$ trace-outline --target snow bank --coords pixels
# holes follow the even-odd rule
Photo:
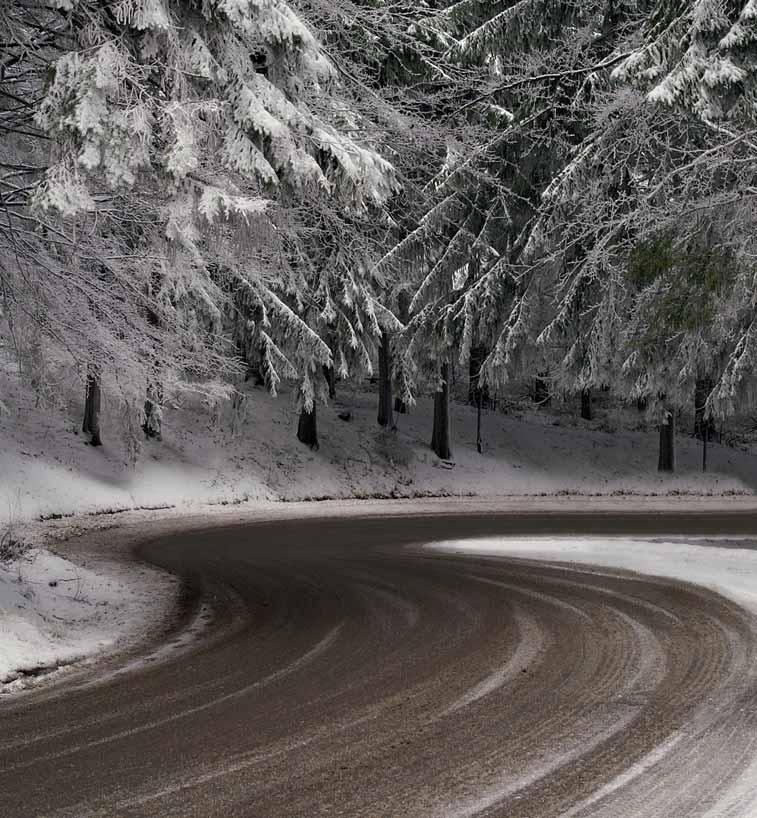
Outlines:
[[[685,538],[645,539],[604,536],[600,537],[552,537],[477,539],[434,543],[428,547],[453,553],[504,556],[540,560],[576,563],[632,571],[648,575],[690,582],[718,592],[757,613],[757,542],[748,539],[730,540],[714,540]]]
[[[0,693],[8,693],[33,684],[39,678],[71,662],[116,648],[130,639],[144,635],[176,598],[170,591],[177,583],[147,568],[132,567],[127,569],[110,562],[99,561],[96,571],[58,556],[43,548],[33,548],[14,562],[0,563]]]
[[[166,408],[163,442],[146,441],[136,466],[126,463],[123,443],[117,438],[119,419],[113,407],[103,423],[104,447],[91,448],[78,433],[80,408],[73,403],[56,409],[37,406],[13,378],[0,372],[0,392],[9,411],[0,415],[0,526],[5,516],[26,521],[43,516],[171,506],[182,508],[264,501],[386,497],[471,496],[475,497],[585,495],[751,495],[757,483],[757,458],[750,453],[712,444],[709,455],[710,472],[701,473],[699,442],[680,436],[677,476],[657,474],[657,437],[655,432],[601,431],[597,424],[566,426],[563,420],[538,411],[516,416],[488,411],[483,418],[484,454],[476,452],[476,414],[473,408],[456,403],[451,406],[454,463],[441,462],[430,449],[432,402],[423,398],[410,414],[396,415],[397,431],[381,430],[376,423],[376,395],[370,391],[341,389],[337,402],[317,409],[321,447],[314,453],[296,440],[297,412],[288,395],[273,398],[262,389],[249,386],[241,412],[226,405],[219,411],[185,399],[184,405]],[[349,422],[338,418],[348,411]]]

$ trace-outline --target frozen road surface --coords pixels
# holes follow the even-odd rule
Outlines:
[[[757,814],[757,613],[757,554],[747,542],[734,540],[726,547],[633,539],[635,535],[757,535],[757,515],[468,515],[288,520],[163,537],[138,547],[139,555],[184,577],[189,590],[188,610],[210,604],[215,624],[191,646],[118,671],[111,661],[96,677],[0,702],[0,817],[5,818],[173,817],[178,818],[469,818],[755,818]],[[554,539],[583,531],[593,539]]]

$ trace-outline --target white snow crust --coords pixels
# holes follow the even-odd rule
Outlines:
[[[643,574],[690,582],[716,591],[757,613],[757,544],[746,538],[722,540],[671,537],[648,539],[626,537],[598,536],[594,537],[521,537],[448,541],[431,544],[431,548],[449,552],[482,555],[497,555],[528,559],[576,563],[632,571]],[[730,544],[736,544],[742,547],[722,547]]]
[[[678,437],[678,474],[661,476],[657,471],[657,434],[653,431],[625,431],[608,427],[606,420],[567,425],[566,420],[537,410],[506,414],[488,411],[483,418],[484,453],[476,452],[476,409],[459,403],[452,403],[453,463],[441,462],[430,449],[432,410],[430,399],[421,399],[409,414],[396,415],[397,431],[386,431],[376,425],[376,393],[341,386],[337,402],[317,408],[321,448],[314,452],[296,441],[297,411],[288,395],[272,398],[265,390],[248,386],[242,412],[232,417],[230,404],[215,409],[185,398],[183,404],[165,407],[163,441],[144,441],[136,464],[127,463],[116,408],[107,405],[103,421],[103,447],[89,447],[79,432],[81,408],[75,402],[58,408],[38,406],[14,378],[0,372],[0,394],[9,411],[0,415],[0,531],[4,520],[28,521],[38,517],[169,506],[187,510],[228,504],[353,498],[455,496],[491,497],[580,495],[753,496],[757,481],[757,456],[747,451],[711,444],[708,473],[701,473],[699,441],[683,436]],[[346,411],[352,416],[346,423],[337,416]]]
[[[150,569],[136,566],[122,567],[110,561],[99,561],[93,569],[57,555],[44,548],[35,547],[14,563],[0,563],[0,693],[7,694],[35,684],[52,672],[83,658],[115,649],[130,639],[141,637],[174,603],[175,580]]]

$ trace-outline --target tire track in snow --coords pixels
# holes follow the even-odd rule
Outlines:
[[[242,698],[257,690],[272,684],[304,668],[326,651],[336,642],[344,623],[337,625],[312,648],[293,662],[257,681],[228,693],[218,696],[200,704],[141,724],[132,728],[109,734],[99,739],[70,746],[59,752],[39,756],[26,762],[6,765],[3,771],[8,773],[31,767],[41,762],[57,760],[73,755],[83,750],[87,750],[131,737],[150,731]]]
[[[448,707],[441,715],[445,716],[451,714],[487,696],[507,683],[529,666],[542,652],[547,639],[545,632],[539,625],[536,619],[524,611],[520,606],[513,604],[511,607],[514,621],[518,631],[518,643],[515,651],[504,665],[496,669]]]
[[[473,818],[486,812],[501,803],[552,775],[561,768],[573,763],[584,756],[594,751],[629,727],[642,711],[642,706],[637,706],[605,728],[594,734],[575,737],[571,745],[566,748],[564,740],[561,750],[547,763],[539,766],[524,775],[516,776],[504,774],[499,782],[485,788],[477,797],[443,808],[439,811],[439,818]],[[614,609],[610,612],[625,624],[634,637],[640,660],[636,671],[622,683],[615,695],[622,698],[640,687],[646,691],[653,690],[663,677],[665,666],[665,655],[659,640],[650,629],[620,610]],[[580,615],[583,620],[592,620],[585,612],[561,600],[556,600],[548,595],[524,589],[512,584],[485,579],[484,581],[521,593],[544,599],[548,603]],[[603,595],[616,596],[603,589]],[[585,590],[589,586],[578,586]]]
[[[418,542],[421,536],[450,535],[451,523],[426,519],[408,532],[406,520],[376,520],[355,525],[316,520],[297,526],[226,531],[209,547],[208,534],[153,547],[152,556],[165,567],[201,573],[206,562],[215,580],[228,581],[250,609],[248,626],[179,660],[116,678],[90,696],[75,691],[70,698],[77,714],[102,719],[113,707],[135,722],[104,737],[96,724],[53,739],[55,752],[33,758],[34,765],[6,772],[14,751],[0,750],[0,812],[3,818],[113,816],[128,818],[332,818],[339,815],[367,818],[445,818],[449,815],[524,818],[630,818],[752,818],[753,784],[744,776],[757,751],[757,685],[744,683],[755,656],[754,623],[717,595],[680,583],[578,570],[571,585],[562,566],[503,560],[471,564],[463,558],[421,555],[388,545]],[[8,740],[59,728],[63,696],[34,708],[32,702],[12,712]],[[177,713],[140,710],[145,688],[156,701],[193,689],[192,717],[148,725]],[[218,692],[231,697],[247,675],[251,686],[304,660],[334,633],[323,651],[257,694],[227,699],[231,706],[212,706]],[[266,587],[267,608],[259,607],[266,570],[274,578]],[[27,749],[19,760],[28,761],[43,745]],[[530,660],[515,673],[514,657]]]

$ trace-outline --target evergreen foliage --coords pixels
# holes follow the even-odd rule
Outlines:
[[[420,390],[437,393],[447,362],[467,365],[475,348],[477,387],[504,386],[516,375],[543,373],[560,390],[584,395],[607,386],[629,400],[643,399],[656,420],[691,402],[697,383],[710,383],[705,413],[729,414],[752,401],[757,343],[757,301],[754,297],[754,123],[757,11],[755,0],[494,0],[432,0],[420,9],[404,2],[243,0],[61,0],[49,6],[13,0],[0,13],[6,51],[0,63],[0,310],[23,370],[42,393],[47,360],[56,355],[77,366],[84,394],[120,394],[148,428],[162,417],[163,394],[180,389],[199,390],[213,400],[228,394],[245,363],[275,394],[284,380],[294,381],[300,407],[309,417],[328,393],[324,370],[343,378],[373,373],[382,342],[382,372],[391,369],[403,402],[410,405]]]

